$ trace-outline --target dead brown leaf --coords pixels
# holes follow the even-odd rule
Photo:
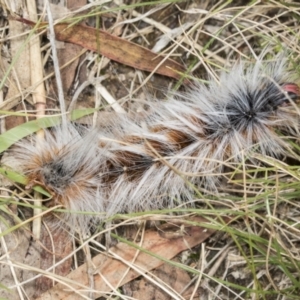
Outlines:
[[[197,226],[183,225],[182,234],[170,239],[162,237],[157,231],[151,230],[146,231],[141,248],[145,251],[140,251],[136,248],[130,245],[120,242],[106,253],[100,254],[93,258],[92,263],[95,267],[93,274],[94,280],[94,290],[99,296],[111,291],[112,287],[116,289],[141,275],[145,274],[150,270],[154,269],[164,264],[164,261],[171,259],[184,250],[189,249],[201,243],[216,231],[198,226]],[[59,283],[53,288],[49,290],[38,298],[40,300],[50,299],[55,300],[62,299],[67,300],[82,299],[82,295],[88,295],[83,290],[92,290],[89,286],[89,276],[90,270],[87,270],[87,265],[83,264],[78,268],[67,276],[66,284]],[[191,221],[202,223],[209,223],[205,218],[197,217]],[[132,263],[135,269],[128,267]],[[149,252],[154,254],[155,256],[148,254]],[[157,257],[162,257],[163,260]],[[72,290],[76,291],[75,294]]]
[[[110,34],[103,30],[83,25],[73,25],[66,23],[62,23],[54,25],[55,36],[57,40],[74,44],[79,45],[87,49],[91,50],[120,63],[142,70],[159,74],[177,79],[181,79],[182,75],[186,70],[182,65],[171,59],[162,56],[153,52],[148,49],[121,38]],[[17,18],[17,20],[32,26],[36,26],[35,22],[21,18]],[[40,23],[37,27],[44,30],[48,23]]]
[[[62,41],[73,43],[81,46],[85,48],[99,53],[113,60],[138,69],[151,72],[155,70],[156,73],[177,79],[181,78],[180,73],[185,73],[185,68],[181,65],[173,60],[167,58],[167,59],[143,47],[121,38],[110,34],[105,31],[82,25],[77,25],[71,26],[68,24],[55,24],[56,39]]]
[[[188,299],[192,293],[194,286],[187,288],[191,280],[191,278],[187,271],[177,268],[169,264],[165,263],[152,272],[154,276],[158,278],[166,285],[178,293],[182,295],[182,297]],[[130,296],[135,299],[152,300],[150,299],[163,300],[172,300],[172,296],[160,289],[154,284],[150,283],[146,278],[141,278],[141,280],[137,280],[130,282],[126,288],[129,293],[130,294],[126,296]],[[179,262],[178,258],[176,261]]]
[[[70,238],[68,232],[64,231],[57,227],[57,220],[50,217],[44,217],[41,231],[41,235],[40,240],[36,243],[35,247],[39,248],[40,256],[40,267],[43,271],[49,268],[55,263],[61,262],[55,269],[55,274],[62,276],[66,276],[70,272],[72,263],[72,257],[65,259],[72,251],[72,242]],[[35,291],[34,298],[36,298],[49,289],[53,287],[53,283],[52,279],[45,276],[41,276],[36,279],[35,284],[36,288]]]

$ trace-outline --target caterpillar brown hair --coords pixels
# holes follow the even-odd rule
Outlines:
[[[265,64],[259,59],[253,66],[247,66],[243,63],[237,64],[230,73],[221,74],[219,83],[213,80],[207,85],[197,84],[188,91],[174,93],[165,101],[151,101],[149,110],[141,121],[123,114],[117,114],[110,120],[92,128],[87,128],[69,123],[66,127],[58,126],[47,132],[42,147],[35,147],[31,142],[21,141],[16,156],[21,162],[31,184],[39,184],[51,193],[55,202],[60,203],[69,210],[80,212],[95,212],[93,216],[86,214],[65,214],[70,221],[81,226],[88,227],[91,219],[95,220],[121,212],[129,212],[170,207],[182,202],[186,203],[193,200],[194,194],[193,185],[212,191],[218,191],[225,162],[241,162],[243,157],[251,158],[255,152],[276,157],[290,154],[290,144],[281,134],[299,137],[299,117],[296,104],[300,95],[299,86],[295,83],[296,74],[288,70],[286,60],[280,59],[277,63]]]

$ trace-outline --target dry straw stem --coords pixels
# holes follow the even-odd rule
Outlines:
[[[39,35],[33,34],[30,40],[29,46],[30,48],[30,64],[31,84],[33,85],[40,81],[41,83],[37,85],[32,95],[33,99],[36,109],[36,117],[37,119],[45,115],[46,97],[46,93],[43,82],[43,69],[41,53],[40,40]],[[27,6],[29,18],[34,21],[38,21],[37,9],[35,0],[27,0]],[[41,218],[38,217],[33,220],[33,234],[38,240],[40,236],[41,226]],[[34,210],[34,215],[39,216],[42,211],[41,209],[42,203],[40,199],[41,196],[37,193],[34,194],[36,199],[35,203],[36,207]],[[37,133],[37,143],[36,147],[40,147],[40,143],[42,143],[44,136],[44,131],[40,129]]]

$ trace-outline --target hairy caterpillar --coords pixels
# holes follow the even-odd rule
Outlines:
[[[173,206],[181,201],[187,202],[193,200],[193,185],[213,191],[217,190],[225,161],[241,162],[243,155],[251,158],[251,154],[257,152],[275,157],[289,155],[290,145],[278,132],[283,132],[287,135],[299,136],[299,117],[295,103],[300,98],[300,90],[295,82],[296,74],[288,71],[285,60],[280,60],[276,63],[266,65],[259,61],[252,66],[246,68],[244,63],[237,64],[231,72],[222,74],[219,82],[211,81],[208,86],[199,84],[185,93],[178,93],[165,101],[156,101],[151,104],[150,111],[141,122],[126,115],[116,115],[110,120],[95,128],[86,128],[69,124],[65,127],[59,126],[46,133],[45,142],[39,147],[35,147],[31,142],[21,141],[15,157],[22,162],[24,173],[28,176],[30,185],[39,184],[48,190],[53,196],[54,203],[60,203],[69,210],[80,212],[95,212],[100,216],[110,216],[119,212],[156,209]],[[87,227],[93,217],[86,214],[69,214],[69,220]]]

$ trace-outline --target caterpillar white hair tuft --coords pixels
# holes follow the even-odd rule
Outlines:
[[[119,212],[130,212],[144,210],[158,209],[193,200],[193,185],[214,191],[218,190],[220,175],[224,169],[224,161],[240,162],[243,154],[249,158],[254,151],[275,157],[290,154],[290,143],[277,132],[283,132],[288,136],[299,136],[299,117],[295,104],[300,95],[299,86],[295,83],[296,73],[288,71],[286,62],[280,58],[277,63],[265,64],[260,60],[252,66],[246,66],[243,62],[236,65],[230,73],[221,73],[220,82],[211,81],[208,86],[198,84],[185,93],[177,93],[166,101],[154,101],[142,123],[125,115],[118,114],[105,125],[87,129],[70,124],[66,127],[60,126],[47,133],[43,144],[39,147],[32,146],[31,142],[21,141],[15,156],[21,161],[30,184],[39,184],[53,194],[54,201],[61,204],[69,210],[80,212],[95,212],[100,216],[111,216]],[[74,224],[86,227],[97,217],[86,214],[66,214],[67,218]]]

